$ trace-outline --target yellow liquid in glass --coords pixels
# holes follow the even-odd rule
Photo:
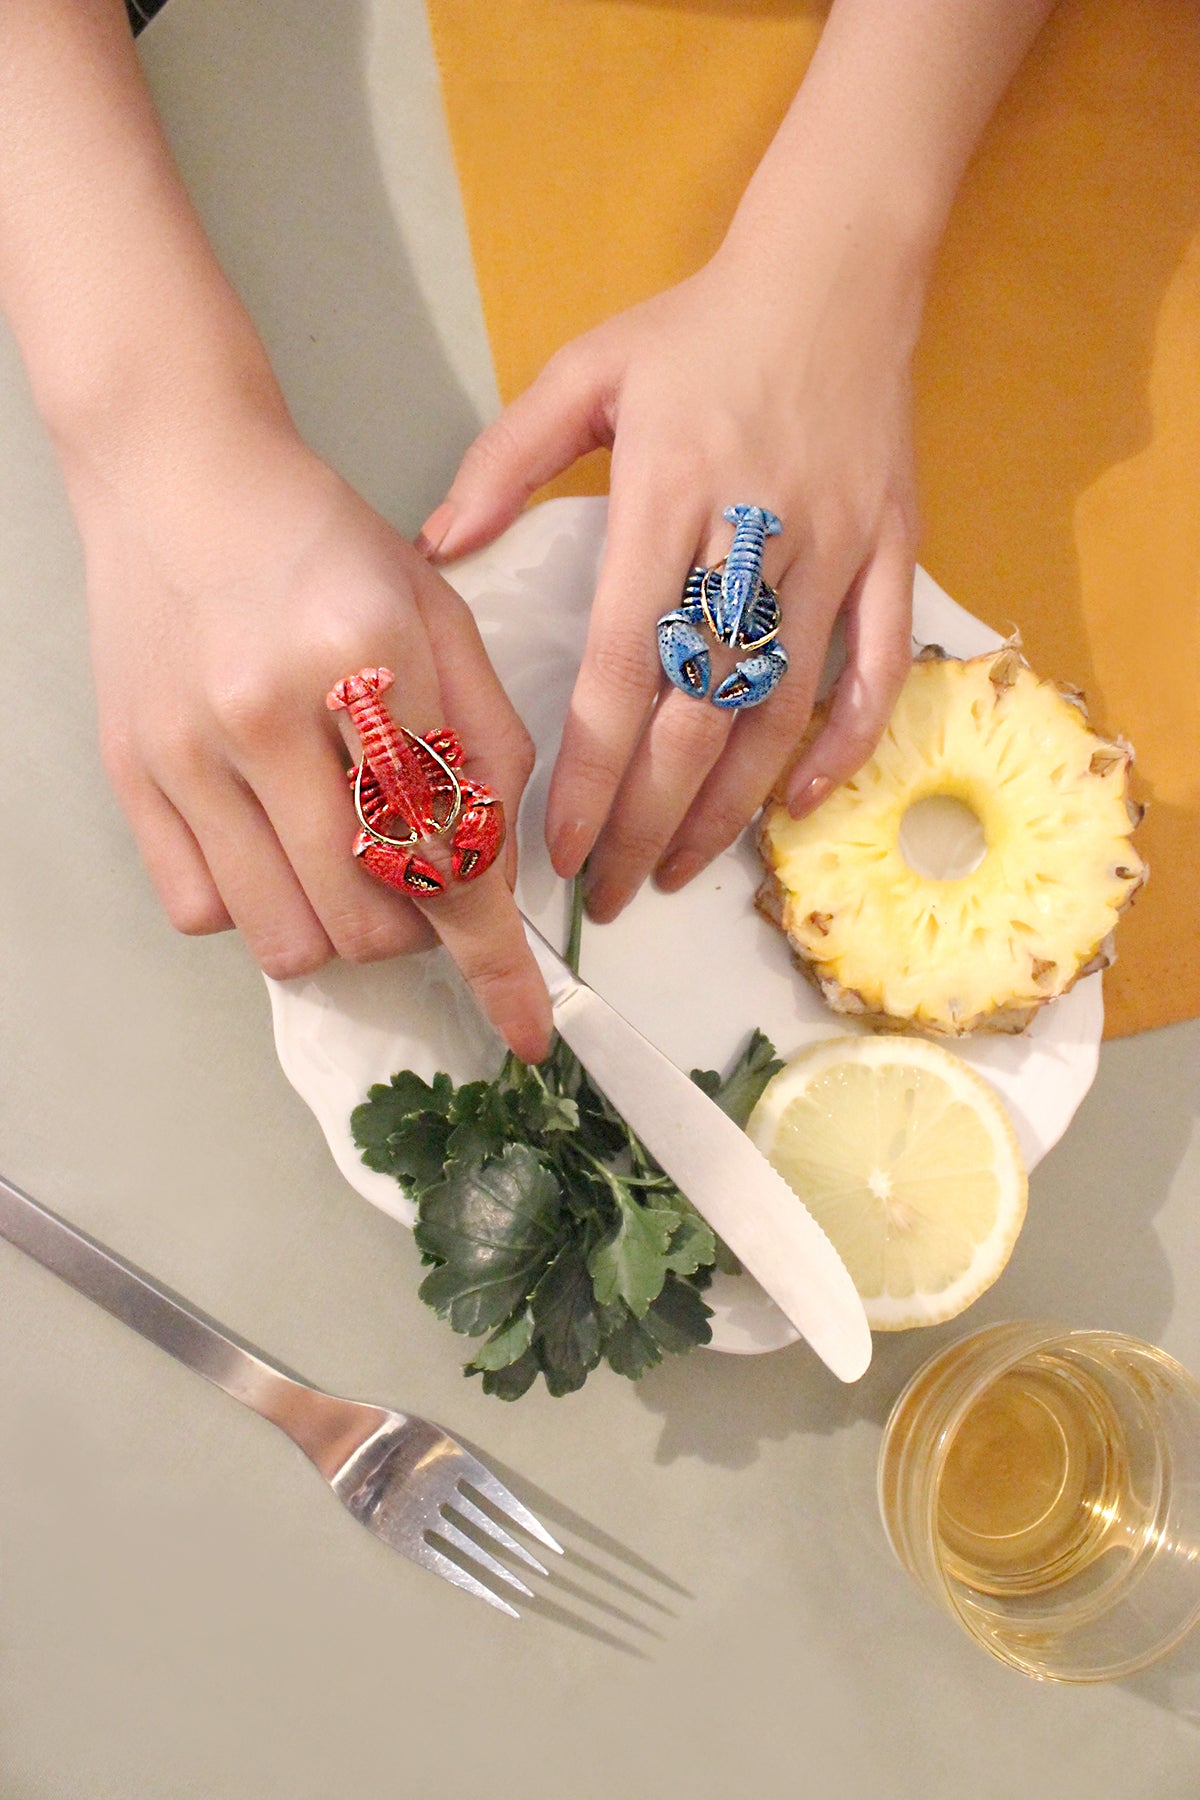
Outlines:
[[[1120,1419],[1101,1386],[1050,1357],[1036,1365],[1026,1364],[999,1378],[965,1418],[948,1451],[939,1494],[938,1531],[948,1574],[978,1592],[997,1596],[1042,1593],[1078,1576],[1117,1543],[1128,1543],[1128,1519],[1122,1517],[1132,1503],[1128,1455]]]

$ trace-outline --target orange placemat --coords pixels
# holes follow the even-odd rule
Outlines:
[[[933,288],[917,370],[917,440],[923,514],[922,562],[959,602],[1001,630],[1019,626],[1034,667],[1085,688],[1097,726],[1132,740],[1149,815],[1138,838],[1152,878],[1118,932],[1119,962],[1106,978],[1107,1032],[1116,1036],[1200,1014],[1200,11],[1191,0],[1064,0],[991,126],[959,198]],[[801,79],[827,9],[790,0],[504,0],[428,0],[445,101],[500,390],[517,394],[555,348],[598,320],[692,271],[718,243],[744,182]],[[591,457],[552,489],[556,492],[603,491],[605,459]]]

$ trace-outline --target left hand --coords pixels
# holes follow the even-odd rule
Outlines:
[[[613,919],[652,872],[667,891],[681,887],[736,838],[763,802],[809,722],[835,618],[842,614],[847,658],[827,721],[788,778],[792,811],[808,812],[861,765],[880,737],[910,663],[911,593],[916,539],[909,364],[915,329],[910,296],[874,279],[852,246],[815,246],[783,271],[728,247],[692,278],[581,336],[554,356],[534,383],[471,445],[445,502],[424,527],[426,552],[443,561],[493,540],[540,485],[597,445],[613,446],[609,531],[589,632],[551,787],[545,831],[555,869],[569,879],[589,856],[589,911],[598,921]],[[678,604],[688,569],[721,560],[732,538],[721,512],[734,502],[767,506],[783,520],[783,535],[767,540],[764,576],[779,591],[789,668],[775,694],[740,717],[667,687],[657,653],[655,621]]]

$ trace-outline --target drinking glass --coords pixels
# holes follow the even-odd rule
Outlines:
[[[879,1464],[879,1499],[885,1530],[901,1563],[924,1590],[992,1654],[1035,1678],[1079,1682],[1119,1678],[1150,1665],[1177,1646],[1200,1617],[1200,1385],[1178,1362],[1150,1344],[1113,1332],[1018,1320],[987,1327],[940,1352],[916,1372],[896,1402],[886,1426]]]

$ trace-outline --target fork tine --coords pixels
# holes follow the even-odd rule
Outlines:
[[[461,1477],[496,1508],[547,1548],[560,1555],[564,1554],[562,1547],[551,1535],[541,1523],[504,1485],[493,1473],[472,1458],[470,1465],[463,1470]]]
[[[466,1493],[459,1491],[452,1502],[454,1509],[481,1531],[488,1535],[539,1574],[547,1575],[548,1571],[528,1549],[471,1500]]]
[[[433,1544],[420,1538],[405,1546],[406,1553],[414,1560],[449,1582],[482,1599],[492,1606],[514,1618],[521,1617],[515,1608],[485,1585],[477,1580],[458,1564],[437,1550]]]
[[[528,1598],[533,1598],[532,1590],[512,1571],[483,1548],[443,1512],[431,1530],[474,1562],[480,1564],[497,1579],[506,1583]]]

